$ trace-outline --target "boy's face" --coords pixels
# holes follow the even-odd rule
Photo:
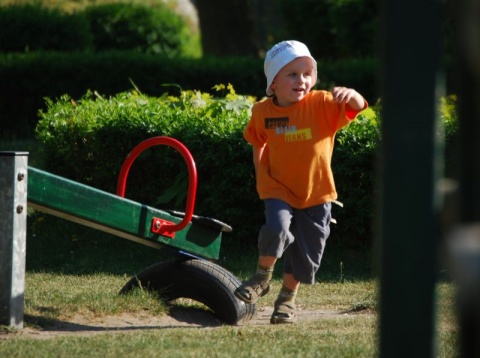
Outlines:
[[[278,106],[288,106],[300,101],[307,95],[315,84],[316,75],[313,62],[309,57],[299,57],[286,65],[280,70],[274,79],[270,87],[275,93]]]

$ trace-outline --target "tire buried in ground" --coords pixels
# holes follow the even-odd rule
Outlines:
[[[172,301],[178,298],[188,298],[198,301],[206,306],[220,319],[228,324],[234,325],[250,320],[256,312],[256,305],[244,303],[234,296],[233,292],[241,283],[236,276],[220,266],[212,262],[200,259],[183,258],[159,263],[149,266],[130,279],[121,290],[119,294],[124,294],[137,287],[157,291],[161,297],[168,301]]]

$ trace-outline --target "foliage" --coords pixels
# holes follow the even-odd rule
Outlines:
[[[32,4],[0,6],[0,21],[3,27],[0,37],[0,51],[4,53],[38,51],[90,51],[125,50],[144,53],[163,54],[167,56],[181,56],[191,52],[185,47],[192,42],[188,40],[191,35],[187,26],[186,21],[163,3],[159,2],[154,6],[149,6],[139,3],[113,3],[101,5],[92,5],[78,11],[70,13],[54,7],[44,7],[36,3]]]
[[[65,95],[56,101],[48,99],[46,111],[40,113],[41,119],[36,129],[37,137],[44,147],[45,169],[59,175],[114,193],[118,174],[122,163],[130,151],[144,139],[161,135],[173,137],[187,146],[196,162],[199,180],[195,212],[199,215],[213,217],[229,224],[234,228],[234,236],[245,242],[255,243],[258,230],[263,222],[263,206],[257,196],[250,147],[243,138],[243,130],[250,116],[250,110],[254,98],[236,94],[232,86],[214,85],[216,96],[202,91],[180,90],[178,95],[164,94],[158,97],[147,96],[137,89],[106,98],[97,93],[87,92],[79,101]],[[339,223],[333,229],[333,234],[349,244],[357,247],[369,245],[373,239],[374,202],[377,188],[375,175],[380,141],[381,107],[379,102],[360,114],[358,118],[337,134],[332,164],[340,200],[344,205],[343,209],[334,206],[333,215]],[[183,211],[188,182],[186,166],[181,156],[170,148],[152,148],[140,156],[132,167],[127,185],[127,197],[152,206]],[[446,98],[442,111],[446,129],[445,138],[453,138],[456,128],[455,104],[453,98]]]
[[[195,160],[199,179],[196,204],[196,214],[206,216],[211,216],[234,225],[239,233],[246,227],[243,223],[251,221],[251,212],[244,209],[252,206],[261,210],[256,202],[250,151],[242,136],[253,99],[235,93],[232,86],[216,86],[216,91],[225,91],[225,96],[221,98],[197,91],[181,91],[179,96],[149,97],[135,90],[108,98],[89,92],[77,101],[64,94],[58,101],[47,100],[47,111],[42,113],[36,132],[39,140],[43,143],[47,160],[45,166],[46,170],[109,192],[115,192],[116,179],[122,163],[130,151],[143,140],[156,136],[170,136],[182,142],[190,151]],[[127,186],[127,197],[157,207],[183,211],[187,182],[186,166],[181,156],[170,148],[159,147],[148,151],[140,156],[131,169]]]
[[[0,110],[5,126],[0,135],[3,139],[24,138],[33,137],[33,131],[38,120],[37,113],[39,109],[45,109],[44,97],[57,98],[66,93],[77,99],[90,89],[109,96],[130,90],[132,79],[144,93],[153,96],[160,96],[166,92],[177,95],[179,90],[175,87],[162,85],[170,83],[178,85],[187,90],[197,90],[214,94],[212,87],[218,83],[231,82],[238,93],[253,95],[260,99],[266,94],[262,60],[247,58],[221,58],[205,57],[201,59],[187,58],[171,58],[161,55],[134,53],[130,51],[110,51],[99,53],[73,53],[43,52],[0,55],[0,93]],[[357,89],[371,102],[378,100],[375,83],[376,60],[371,59],[324,62],[319,62],[320,82],[317,88],[329,88],[335,83]]]
[[[85,51],[90,49],[92,45],[92,36],[89,30],[89,24],[85,17],[80,14],[67,14],[58,9],[52,8],[46,8],[30,4],[23,5],[12,5],[4,7],[0,6],[0,24],[2,24],[2,31],[0,31],[0,51],[5,53],[14,52],[44,51],[48,50],[63,51]]]
[[[373,241],[372,225],[374,218],[374,206],[376,190],[376,180],[375,175],[380,139],[380,118],[377,107],[372,107],[358,115],[357,119],[337,133],[335,150],[332,161],[332,167],[339,196],[338,200],[344,204],[343,209],[333,208],[334,216],[338,222],[336,230],[349,235],[349,243],[362,246]]]
[[[179,56],[188,36],[186,24],[180,16],[160,4],[154,7],[124,3],[114,3],[102,5],[93,5],[85,9],[85,15],[88,20],[93,37],[94,51],[117,50],[128,50],[156,54],[160,53],[170,56]]]

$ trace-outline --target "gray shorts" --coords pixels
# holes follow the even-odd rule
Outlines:
[[[278,258],[284,257],[284,273],[291,273],[299,282],[310,284],[315,283],[315,274],[319,268],[325,247],[326,241],[330,233],[331,203],[327,203],[303,209],[296,209],[281,200],[275,199],[264,199],[266,221],[259,233],[258,243],[259,255],[264,256],[274,256]]]

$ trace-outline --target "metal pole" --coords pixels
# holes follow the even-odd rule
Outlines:
[[[26,253],[26,232],[28,153],[24,152],[0,152],[0,324],[9,326],[19,329],[23,328],[24,310],[25,257]]]
[[[378,242],[380,246],[380,321],[379,328],[380,342],[379,353],[381,357],[434,357],[434,302],[437,265],[436,261],[438,236],[437,227],[438,200],[434,185],[439,177],[439,170],[434,159],[437,154],[436,131],[436,85],[440,54],[441,2],[429,0],[392,0],[383,2],[382,32],[383,36],[382,53],[382,151],[381,155]]]

